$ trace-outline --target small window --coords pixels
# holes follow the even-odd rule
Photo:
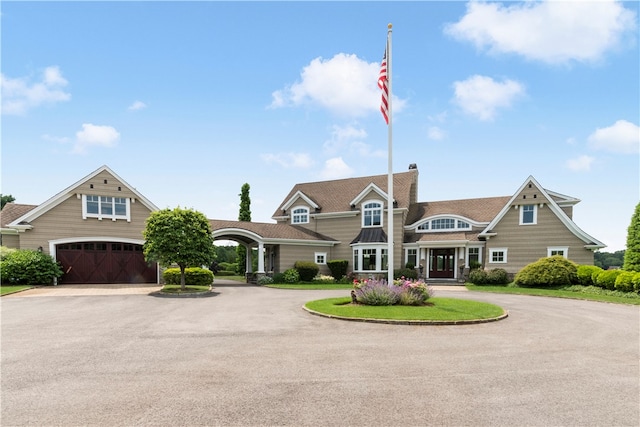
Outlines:
[[[521,208],[520,223],[521,225],[532,224],[536,224],[537,205],[522,205]]]
[[[471,225],[467,222],[459,220],[457,222],[457,228],[460,229],[467,229],[471,228]]]
[[[406,265],[407,264],[413,265],[414,267],[417,266],[417,249],[407,249]]]
[[[561,256],[565,258],[569,257],[568,256],[568,248],[566,247],[548,247],[547,250],[547,256]]]
[[[305,207],[301,207],[293,209],[292,214],[292,222],[293,224],[297,224],[308,223],[309,221],[309,209]]]
[[[490,249],[489,258],[490,262],[493,263],[506,263],[507,261],[507,249],[505,248],[497,248],[495,249]]]
[[[429,230],[429,223],[428,221],[418,226],[417,230]]]
[[[326,253],[317,253],[316,251],[315,256],[315,263],[323,265],[326,264]]]
[[[468,258],[469,264],[471,267],[472,263],[480,263],[480,248],[475,247],[477,248],[469,248],[468,251]]]

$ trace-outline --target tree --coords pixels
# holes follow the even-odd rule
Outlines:
[[[210,223],[204,214],[190,209],[182,209],[178,207],[172,210],[167,208],[153,213],[147,218],[146,225],[143,235],[145,240],[143,251],[147,261],[159,262],[162,266],[168,266],[176,263],[180,269],[180,281],[181,289],[185,291],[185,268],[190,267],[199,267],[203,265],[210,266],[215,259],[215,250]]]
[[[251,215],[250,204],[251,204],[249,192],[250,192],[250,186],[247,182],[241,186],[240,200],[240,204],[238,220],[250,222],[251,220]],[[238,245],[236,250],[237,252],[238,272],[244,274],[246,269],[247,248],[241,245]]]
[[[14,202],[15,200],[15,198],[11,195],[6,195],[0,194],[0,210],[8,203]]]
[[[626,247],[624,258],[623,270],[632,271],[640,271],[640,202],[636,206],[634,213],[631,219],[631,222],[628,228]]]

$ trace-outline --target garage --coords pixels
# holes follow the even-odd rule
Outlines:
[[[64,274],[59,281],[60,284],[102,284],[125,283],[157,283],[157,263],[148,264],[145,260],[142,249],[142,245],[130,243],[112,242],[80,242],[78,243],[64,243],[56,246],[56,259],[62,266]]]

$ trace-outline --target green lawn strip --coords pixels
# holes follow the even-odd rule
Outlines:
[[[506,286],[482,286],[466,284],[466,288],[471,291],[512,294],[539,296],[562,298],[577,299],[624,304],[640,305],[640,295],[632,293],[628,293],[621,295],[611,295],[606,293],[613,291],[600,290],[595,292],[585,287],[584,288],[574,287],[577,290],[567,290],[562,288],[554,289],[532,288],[526,288]]]
[[[504,309],[495,305],[477,301],[448,298],[431,298],[427,300],[434,305],[426,306],[402,306],[398,305],[388,306],[352,305],[350,297],[340,297],[311,301],[305,304],[306,309],[329,315],[351,318],[358,318],[392,320],[416,320],[439,321],[454,321],[488,319],[497,318],[505,313]]]
[[[221,276],[215,275],[214,283],[215,283],[215,279],[224,280],[231,280],[241,282],[246,282],[246,278],[245,277],[240,275],[232,276]]]
[[[3,285],[4,286],[0,286],[0,295],[4,295],[32,288],[32,286],[24,285],[11,285],[7,286]]]
[[[182,291],[180,285],[164,285],[160,292],[169,293],[187,293],[202,292],[206,292],[210,290],[210,286],[201,286],[189,285],[185,287],[185,291]]]
[[[311,290],[330,290],[349,289],[353,289],[353,284],[328,284],[316,283],[318,284],[311,283],[306,284],[273,284],[265,285],[265,287],[283,289],[288,289]]]

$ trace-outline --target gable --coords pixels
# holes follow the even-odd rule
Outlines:
[[[133,203],[139,202],[151,212],[159,209],[141,194],[106,166],[102,166],[79,181],[73,184],[35,208],[29,211],[17,218],[7,225],[9,227],[20,227],[21,223],[30,223],[72,197],[80,198],[84,195],[94,195],[101,196],[130,198]]]
[[[498,214],[480,234],[480,238],[488,238],[495,234],[493,231],[500,222],[511,209],[515,209],[525,205],[536,205],[548,207],[551,211],[570,232],[582,241],[588,246],[595,249],[605,247],[606,245],[589,235],[578,227],[558,204],[550,194],[537,182],[533,176],[529,176],[515,193],[504,206]],[[577,200],[563,195],[563,200]],[[559,193],[553,193],[555,197],[560,197]]]

